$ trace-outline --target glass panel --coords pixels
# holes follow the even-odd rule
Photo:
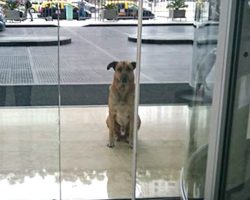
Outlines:
[[[179,181],[180,175],[180,171],[184,162],[184,156],[186,149],[184,145],[187,139],[186,135],[188,130],[188,125],[187,121],[189,113],[187,105],[173,105],[161,104],[155,105],[141,105],[139,111],[142,122],[138,137],[138,153],[137,176],[137,197],[147,198],[164,197],[179,197],[180,195]]]
[[[226,135],[230,135],[230,141],[228,155],[228,161],[226,177],[226,184],[225,191],[221,191],[225,194],[223,195],[223,199],[229,200],[248,199],[250,198],[250,129],[250,88],[249,90],[250,82],[250,71],[249,67],[250,63],[249,55],[250,49],[250,37],[249,39],[250,29],[249,21],[250,15],[250,2],[246,0],[241,2],[242,3],[239,7],[239,12],[242,13],[240,21],[241,24],[238,31],[240,32],[239,39],[240,44],[237,53],[237,61],[235,74],[237,74],[236,85],[233,98],[234,100],[232,112],[232,123],[229,131]]]
[[[0,195],[0,199],[22,200],[47,199],[59,199],[59,148],[58,143],[59,139],[58,128],[58,85],[57,40],[57,29],[55,26],[51,27],[52,23],[42,25],[39,23],[45,23],[45,19],[40,19],[37,12],[32,13],[32,19],[27,10],[25,11],[25,1],[0,1],[0,90],[0,186],[1,190]],[[6,27],[3,31],[3,24],[6,19]],[[25,12],[27,11],[28,15],[26,20]]]
[[[106,24],[96,21],[96,25],[82,27],[77,25],[81,20],[77,23],[74,19],[69,27],[61,25],[60,32],[60,36],[69,36],[72,40],[72,44],[60,46],[60,66],[62,107],[61,108],[61,143],[62,199],[91,199],[126,198],[130,199],[132,195],[132,180],[131,176],[132,156],[132,151],[124,136],[120,136],[122,141],[115,141],[115,145],[112,149],[107,146],[109,142],[109,128],[107,127],[106,120],[109,113],[108,105],[109,86],[112,84],[116,66],[111,64],[109,70],[107,70],[108,65],[114,61],[129,61],[127,62],[135,61],[136,51],[136,43],[128,42],[128,34],[132,34],[136,33],[136,26],[103,26]],[[132,65],[129,64],[130,69],[127,69],[130,75],[133,71]],[[118,76],[124,73],[124,69],[121,73],[116,69]],[[126,95],[121,97],[125,102]],[[121,95],[117,91],[114,95]],[[120,64],[124,67],[128,64]]]
[[[183,170],[182,170],[181,185],[182,194],[184,199],[198,199],[204,197],[204,191],[206,168],[208,145],[208,137],[210,120],[211,104],[213,97],[213,88],[216,54],[219,19],[220,12],[219,10],[220,0],[212,0],[208,1],[196,1],[195,23],[192,66],[190,84],[191,90],[184,92],[187,93],[181,96],[189,100],[189,121],[188,119],[189,129],[187,138],[187,150],[185,164]]]
[[[141,93],[139,113],[141,120],[141,126],[138,135],[138,145],[137,152],[138,156],[137,163],[137,183],[136,194],[137,198],[179,198],[181,194],[179,185],[180,173],[185,161],[185,153],[187,150],[186,142],[188,138],[189,124],[189,109],[190,99],[186,99],[187,93],[191,89],[188,83],[189,79],[189,72],[192,66],[192,57],[193,49],[191,43],[193,39],[194,30],[192,25],[183,25],[173,24],[170,26],[144,26],[142,34],[143,41],[142,44],[142,54],[141,77],[140,89]]]

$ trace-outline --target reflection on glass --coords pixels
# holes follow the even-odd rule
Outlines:
[[[96,170],[83,171],[76,169],[75,169],[70,172],[64,172],[62,177],[62,181],[64,198],[67,199],[107,199],[109,198],[107,189],[108,187],[108,180],[107,171],[94,171]]]
[[[62,199],[71,197],[96,199],[115,198],[131,198],[132,194],[131,177],[131,172],[132,160],[131,162],[132,151],[128,144],[124,142],[117,142],[114,148],[107,148],[108,136],[108,130],[106,122],[108,111],[107,106],[95,106],[98,104],[107,105],[108,97],[108,87],[112,82],[114,69],[107,70],[108,64],[114,61],[135,61],[136,51],[136,43],[128,42],[128,33],[134,33],[137,27],[116,27],[118,26],[104,27],[99,27],[62,27],[60,31],[61,35],[71,35],[73,42],[69,45],[60,47],[61,78],[62,88],[61,92],[67,94],[62,97],[62,102],[67,105],[73,105],[75,104],[82,105],[69,108],[66,107],[61,109],[61,157],[62,183]],[[69,91],[72,95],[67,93]]]
[[[131,161],[132,151],[128,144],[123,142],[117,142],[114,148],[107,148],[108,134],[108,130],[105,122],[108,112],[108,108],[103,106],[83,106],[81,107],[61,108],[61,127],[62,133],[61,137],[62,141],[61,151],[62,181],[62,194],[63,198],[76,197],[79,199],[86,199],[130,198],[132,192],[131,181]]]
[[[209,1],[202,0],[198,0],[194,2],[196,3],[195,13],[195,21],[197,22],[201,22],[201,23],[209,21],[217,21],[219,20],[220,12],[220,0],[207,0]]]
[[[144,170],[138,169],[137,174],[137,189],[136,193],[138,198],[149,197],[165,197],[169,196],[173,197],[177,197],[180,195],[179,192],[179,171],[171,168],[165,170],[162,166],[162,168],[154,169],[148,169]]]
[[[55,179],[59,176],[56,174],[48,175],[45,169],[43,170],[45,171],[37,172],[31,172],[25,171],[15,172],[11,172],[8,174],[1,174],[0,176],[1,180],[0,182],[1,192],[1,196],[0,194],[1,199],[25,199],[30,200],[34,199],[34,198],[39,200],[50,199],[56,199],[58,196],[58,186],[59,182]],[[41,188],[46,189],[42,192],[41,193]]]
[[[137,197],[147,198],[158,197],[176,197],[180,196],[179,180],[180,176],[180,172],[184,162],[184,157],[186,150],[185,140],[187,140],[188,124],[189,113],[188,112],[188,106],[182,105],[177,105],[173,106],[169,105],[156,105],[152,106],[140,106],[139,113],[143,122],[138,137],[138,146],[137,153],[138,151],[137,172]]]
[[[131,163],[132,151],[125,142],[117,142],[114,149],[107,148],[107,141],[108,133],[106,125],[103,121],[107,115],[107,107],[103,106],[86,107],[66,107],[61,109],[62,123],[62,165],[63,169],[62,178],[62,189],[65,200],[70,197],[91,199],[112,198],[129,198],[132,192],[131,181]],[[137,184],[136,191],[137,197],[148,197],[179,196],[179,175],[184,159],[186,134],[188,130],[187,122],[188,114],[188,106],[141,106],[139,112],[140,116],[144,123],[140,130],[139,150],[138,148],[139,160],[137,174]],[[173,154],[175,154],[175,158],[173,161]]]
[[[57,29],[52,27],[28,27],[18,26],[27,23],[35,23],[30,21],[30,15],[25,22],[11,22],[8,15],[6,24],[17,24],[13,27],[7,27],[4,31],[0,31],[1,44],[7,39],[7,46],[0,46],[0,142],[0,199],[4,199],[19,200],[23,199],[30,200],[59,199],[59,188],[60,184],[59,177],[59,153],[58,142],[59,138],[58,131],[58,94],[56,85],[58,81],[57,48],[57,43],[54,45],[41,45],[42,42],[50,42],[51,38],[57,42]],[[37,20],[37,14],[33,13],[34,21]],[[18,3],[14,1],[10,1],[14,4]],[[51,107],[40,107],[42,106],[53,106]],[[18,46],[14,45],[18,42]],[[2,6],[2,0],[0,6]]]
[[[58,136],[57,132],[58,126],[57,122],[58,118],[57,112],[57,108],[44,108],[14,107],[12,108],[4,108],[0,109],[0,125],[1,129],[0,134],[0,186],[1,188],[0,199],[25,199],[29,200],[36,199],[49,199],[58,198],[59,194],[59,187],[58,152]]]
[[[205,178],[208,144],[208,139],[210,115],[213,90],[214,72],[217,50],[218,23],[219,17],[219,10],[220,0],[211,0],[209,1],[197,1],[196,6],[196,14],[195,29],[193,49],[194,50],[193,57],[193,63],[190,84],[192,88],[189,93],[190,104],[189,105],[190,116],[189,127],[189,136],[187,145],[188,145],[186,158],[186,162],[183,169],[181,178],[182,186],[181,190],[186,198],[204,198],[204,192]]]

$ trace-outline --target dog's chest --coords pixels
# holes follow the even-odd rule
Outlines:
[[[116,109],[116,120],[118,124],[122,126],[126,126],[129,122],[130,110],[130,106],[129,106],[125,104],[124,105],[120,105],[118,106],[117,104]]]

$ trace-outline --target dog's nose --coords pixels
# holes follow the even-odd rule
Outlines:
[[[128,78],[127,77],[123,77],[122,79],[122,83],[127,83],[128,82]]]
[[[123,75],[121,79],[122,83],[127,83],[128,81],[128,76],[124,75]]]

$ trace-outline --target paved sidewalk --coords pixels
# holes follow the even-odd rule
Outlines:
[[[56,36],[16,36],[7,36],[3,37],[0,37],[0,46],[54,46],[58,45],[58,37]],[[72,43],[71,42],[71,38],[63,36],[61,36],[60,39],[60,45],[64,45]]]

